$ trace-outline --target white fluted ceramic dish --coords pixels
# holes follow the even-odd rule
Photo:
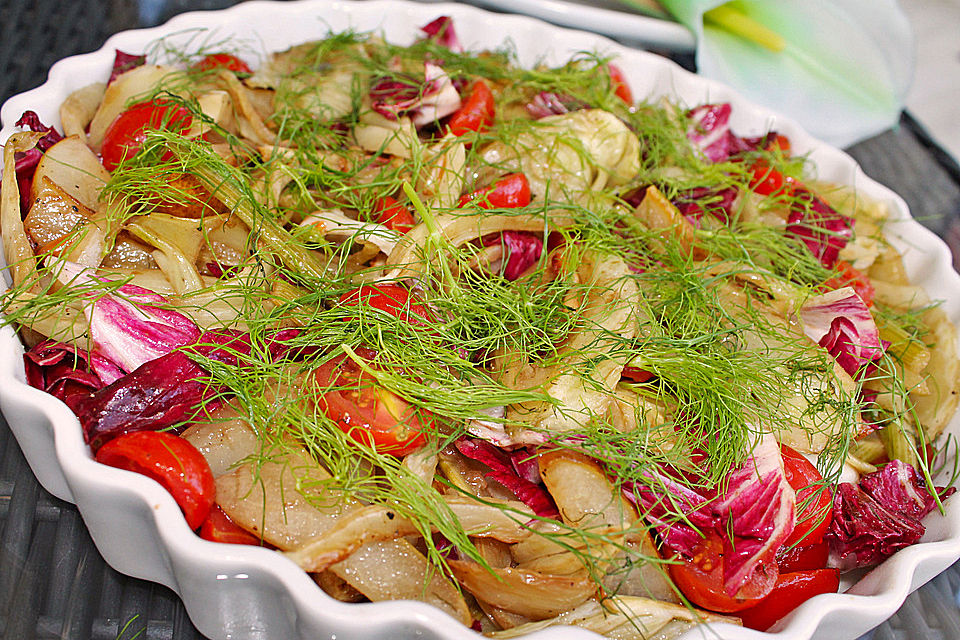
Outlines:
[[[473,4],[536,17],[558,25],[586,30],[606,35],[635,46],[678,52],[693,52],[696,46],[696,38],[688,28],[672,20],[654,17],[631,11],[627,3],[619,3],[615,0],[467,0]]]
[[[180,595],[195,626],[211,639],[268,639],[289,640],[403,638],[470,640],[478,636],[426,604],[403,602],[351,605],[329,599],[300,568],[274,552],[259,548],[206,542],[190,531],[170,495],[149,478],[94,463],[75,417],[62,403],[24,384],[21,345],[11,327],[0,329],[0,406],[38,479],[53,495],[76,504],[100,552],[111,565],[123,573],[164,584]],[[510,39],[522,63],[531,64],[542,57],[549,63],[560,63],[579,50],[597,50],[618,56],[637,97],[670,96],[688,105],[726,100],[734,104],[734,128],[740,135],[755,135],[773,128],[788,135],[796,152],[809,155],[823,179],[849,184],[890,206],[897,220],[889,227],[914,282],[924,285],[934,298],[945,298],[944,308],[954,323],[960,321],[960,277],[952,270],[948,249],[936,236],[910,219],[905,203],[892,192],[866,177],[850,157],[813,139],[792,122],[746,102],[729,89],[686,72],[664,58],[621,47],[602,37],[552,26],[527,17],[495,14],[459,4],[418,4],[391,0],[347,1],[304,0],[299,2],[248,2],[220,12],[183,14],[162,27],[115,34],[100,51],[62,60],[53,67],[45,85],[7,100],[2,109],[2,141],[12,133],[11,125],[25,109],[35,110],[44,122],[59,125],[58,106],[69,92],[108,77],[116,49],[139,53],[160,36],[196,37],[196,29],[213,29],[218,38],[236,34],[273,51],[343,29],[382,30],[388,40],[403,44],[417,37],[419,27],[441,14],[453,16],[464,44],[470,49],[497,46]],[[777,637],[782,640],[855,638],[893,614],[909,594],[960,558],[960,501],[948,501],[946,516],[931,514],[924,542],[902,551],[841,594],[821,595],[807,602],[782,623],[776,637],[727,625],[687,635],[742,640]],[[552,628],[529,638],[591,638],[592,634],[574,628]],[[947,432],[960,435],[960,421],[954,419]]]

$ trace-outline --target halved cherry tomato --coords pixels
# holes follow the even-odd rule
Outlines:
[[[188,441],[172,433],[166,432],[140,431],[125,433],[107,442],[98,449],[95,458],[100,463],[146,475],[160,483],[173,497],[182,510],[190,528],[196,530],[206,519],[215,501],[215,480],[209,465],[203,455]]]
[[[655,376],[652,372],[633,366],[624,366],[621,372],[621,378],[635,383],[643,383],[650,380]]]
[[[251,69],[243,60],[232,54],[226,53],[214,53],[206,56],[198,62],[193,65],[192,69],[199,71],[208,71],[216,69],[225,69],[237,73],[252,73]]]
[[[494,120],[495,116],[495,104],[494,97],[488,85],[482,80],[477,80],[472,86],[470,94],[459,109],[451,115],[446,124],[449,131],[455,136],[460,136],[470,132],[481,132],[487,129]]]
[[[798,510],[796,527],[783,544],[788,547],[799,544],[806,546],[820,542],[831,524],[833,497],[829,489],[824,488],[822,475],[804,456],[788,446],[782,445],[781,449],[786,479],[797,495],[797,506]]]
[[[383,452],[400,457],[404,456],[420,448],[425,442],[424,434],[433,424],[427,412],[419,411],[394,393],[380,386],[375,377],[362,369],[353,359],[345,355],[330,360],[316,370],[314,374],[315,380],[320,389],[330,389],[322,394],[318,401],[319,408],[342,430],[355,441]]]
[[[807,545],[784,546],[779,549],[776,555],[777,563],[781,573],[787,573],[814,570],[826,568],[829,557],[829,546],[827,541],[824,539],[819,542]]]
[[[394,198],[390,196],[386,196],[376,200],[373,207],[374,219],[388,228],[399,233],[404,234],[411,230],[415,225],[415,221],[413,215],[407,207],[401,204]]]
[[[625,75],[621,69],[615,64],[609,63],[607,66],[609,76],[616,95],[628,105],[633,105],[633,96]]]
[[[749,168],[751,176],[749,184],[750,188],[758,194],[763,195],[767,195],[785,193],[785,189],[790,189],[796,184],[793,178],[784,176],[780,171],[771,167],[763,160],[756,160]]]
[[[845,286],[852,286],[862,301],[869,307],[873,304],[875,293],[874,287],[867,276],[862,272],[858,270],[846,261],[838,260],[834,265],[834,269],[840,273],[824,282],[824,287],[831,291]]]
[[[759,602],[769,589],[775,578],[777,569],[776,564],[771,561],[760,562],[757,572],[758,579],[749,581],[734,597],[727,595],[723,582],[723,543],[716,533],[708,532],[700,543],[692,550],[691,559],[669,565],[670,575],[676,585],[692,603],[707,610],[726,613],[739,611],[750,607]]]
[[[737,614],[743,622],[744,626],[757,630],[764,631],[808,599],[823,593],[836,593],[839,588],[839,575],[835,569],[820,569],[812,571],[802,571],[780,574],[772,591],[751,608],[739,611]]]
[[[214,504],[209,514],[200,528],[200,537],[209,541],[232,544],[241,544],[261,546],[261,539],[236,524],[218,505]]]
[[[531,200],[531,195],[529,183],[525,175],[521,173],[513,173],[500,178],[489,187],[477,190],[462,196],[459,201],[458,207],[463,207],[471,205],[484,209],[499,208],[517,208],[527,206]]]
[[[189,129],[193,120],[188,110],[171,102],[155,100],[150,102],[137,104],[120,113],[106,129],[101,148],[101,162],[108,171],[113,171],[125,157],[131,157],[141,148],[149,130],[165,129],[182,133]]]
[[[405,287],[395,284],[385,283],[366,284],[342,295],[339,301],[341,305],[355,305],[364,304],[399,318],[413,325],[423,326],[434,321],[427,306],[413,301],[409,292]]]

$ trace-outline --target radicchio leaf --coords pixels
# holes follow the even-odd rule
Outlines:
[[[166,308],[168,302],[163,296],[142,287],[127,284],[119,287],[116,291],[99,295],[84,305],[84,312],[89,322],[93,351],[103,357],[112,366],[106,367],[101,359],[92,359],[91,364],[99,377],[109,385],[125,372],[131,372],[143,364],[164,355],[177,348],[194,342],[200,335],[200,329],[191,319],[179,312]],[[81,285],[102,281],[90,269],[71,262],[64,262],[60,278],[72,284]]]
[[[456,53],[462,53],[464,50],[457,36],[452,19],[448,16],[441,16],[419,29],[438,44],[447,48]]]
[[[160,306],[168,304],[166,299],[152,291],[131,285],[123,285],[117,291],[118,295],[110,294],[98,298],[90,308],[89,315],[91,336],[98,352],[121,366],[125,371],[131,371],[143,364],[177,348],[194,342],[200,336],[200,330],[192,320],[180,313]]]
[[[86,442],[95,451],[107,441],[126,432],[163,429],[185,421],[208,400],[216,395],[216,390],[206,382],[207,373],[182,352],[174,351],[144,364],[100,390],[84,395],[75,395],[66,402],[79,418]]]
[[[773,438],[768,436],[763,443],[754,450],[753,455],[742,467],[732,472],[727,479],[729,491],[712,507],[720,514],[728,514],[728,520],[718,522],[734,535],[724,535],[724,584],[727,594],[732,596],[745,584],[755,577],[754,572],[762,559],[772,556],[794,529],[796,517],[796,495],[786,478],[779,446]]]
[[[21,215],[27,215],[31,204],[30,197],[32,181],[35,170],[44,153],[55,144],[63,139],[62,135],[52,127],[44,125],[34,111],[28,110],[23,113],[14,126],[26,128],[35,132],[46,132],[44,136],[39,139],[34,147],[24,152],[16,152],[15,157],[15,171],[20,197]]]
[[[553,499],[540,483],[539,472],[534,476],[531,471],[530,464],[536,465],[536,456],[528,451],[517,451],[510,454],[483,440],[468,438],[461,438],[454,443],[460,454],[484,464],[491,469],[484,476],[501,484],[516,495],[518,499],[528,506],[539,516],[557,519],[559,514]]]
[[[935,497],[928,490],[916,468],[899,460],[893,460],[878,471],[864,476],[860,481],[860,488],[882,504],[894,509],[900,513],[919,520],[932,511],[936,505]]]
[[[212,360],[233,368],[246,366],[250,360],[268,360],[291,359],[301,356],[313,347],[296,343],[299,329],[283,329],[265,337],[256,354],[250,334],[227,330],[216,330],[203,333],[194,343],[151,360],[106,386],[88,393],[75,394],[66,402],[78,417],[84,432],[85,439],[94,451],[107,441],[125,432],[164,429],[183,423],[199,413],[213,411],[219,404],[225,389],[212,383],[210,373],[196,361]]]
[[[744,464],[731,472],[720,484],[727,492],[716,495],[697,491],[659,472],[646,472],[649,484],[636,483],[626,495],[640,506],[646,517],[656,529],[664,544],[678,553],[688,555],[702,538],[701,533],[712,531],[724,541],[724,590],[732,597],[748,582],[756,589],[772,589],[777,576],[775,572],[760,570],[793,531],[796,517],[796,495],[786,478],[779,447],[772,435],[765,435]],[[684,519],[677,522],[677,514],[684,514]]]
[[[459,109],[462,103],[459,93],[442,67],[426,61],[423,80],[412,76],[398,73],[377,79],[370,89],[373,110],[391,120],[396,120],[403,115],[409,116],[416,127],[421,127],[453,113]]]
[[[734,204],[739,192],[734,186],[721,189],[706,187],[698,187],[686,191],[680,192],[672,202],[678,209],[692,224],[699,227],[699,220],[706,212],[723,222],[727,224],[735,215]]]
[[[792,204],[785,233],[803,241],[815,257],[827,268],[832,268],[836,262],[840,251],[844,248],[852,236],[854,224],[854,219],[838,212],[821,199],[803,189],[795,189],[794,194],[796,201]]]
[[[500,233],[485,236],[482,240],[483,246],[490,246],[501,243],[507,255],[506,261],[502,269],[503,277],[510,282],[517,279],[533,265],[539,261],[543,248],[543,236],[529,232],[506,230]]]
[[[878,471],[864,476],[858,485],[843,482],[835,493],[831,526],[826,536],[831,548],[831,564],[845,570],[877,564],[899,550],[915,543],[924,535],[925,528],[921,521],[936,505],[935,497],[929,492],[915,468],[899,460],[893,460]],[[940,494],[944,498],[955,492],[954,487]]]
[[[24,127],[35,132],[45,132],[46,134],[37,143],[36,147],[44,152],[54,145],[62,140],[63,136],[53,127],[44,125],[37,114],[31,110],[23,112],[20,119],[14,125],[18,127]]]
[[[883,356],[884,350],[875,321],[868,307],[852,287],[842,287],[833,291],[810,298],[800,310],[804,333],[830,353],[850,376],[865,371],[862,367]]]
[[[110,76],[108,80],[108,85],[114,81],[118,76],[134,68],[144,65],[146,62],[146,55],[141,55],[129,54],[115,48],[115,57]]]
[[[526,109],[531,116],[538,119],[554,115],[561,115],[584,108],[587,106],[584,102],[565,94],[559,94],[552,92],[544,91],[537,94],[530,102],[525,105]]]
[[[88,367],[88,357],[97,357],[77,350],[74,346],[52,340],[45,340],[24,353],[24,359],[26,378],[29,385],[46,392],[65,402],[73,395],[90,393],[103,387],[105,383]]]
[[[166,429],[187,420],[200,410],[213,411],[223,390],[211,383],[209,373],[190,358],[189,353],[237,367],[243,358],[248,357],[251,351],[249,335],[230,331],[213,331],[205,333],[185,351],[176,350],[149,361],[101,389],[82,395],[75,395],[66,403],[79,418],[85,439],[94,451],[107,441],[125,432]]]
[[[710,162],[721,162],[745,151],[751,151],[760,148],[766,140],[768,136],[746,138],[735,135],[731,130],[729,121],[732,110],[730,103],[704,104],[689,111],[686,116],[690,122],[687,131],[687,137],[704,155]]]
[[[708,505],[709,498],[666,474],[658,471],[644,471],[645,482],[632,482],[624,485],[624,495],[631,502],[641,508],[645,518],[657,531],[665,546],[683,553],[695,547],[702,537],[699,532],[713,529],[714,519]],[[674,522],[677,514],[684,514],[684,524]]]

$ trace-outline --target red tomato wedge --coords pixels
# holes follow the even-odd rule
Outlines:
[[[241,544],[261,546],[261,539],[236,524],[219,506],[215,504],[200,528],[200,537],[209,541],[232,544]]]
[[[525,175],[521,173],[514,173],[501,177],[489,187],[474,191],[461,197],[458,204],[460,208],[470,205],[483,209],[500,208],[520,208],[528,205],[531,200],[531,195],[529,183]]]
[[[625,366],[621,372],[621,378],[630,382],[637,383],[643,383],[651,380],[655,375],[651,372],[637,367],[629,366]]]
[[[824,535],[830,526],[832,513],[833,497],[829,489],[824,489],[822,475],[804,456],[788,446],[782,445],[781,449],[786,479],[797,495],[797,523],[795,529],[783,544],[784,548],[799,544],[805,546],[812,545],[822,541]]]
[[[362,304],[399,318],[413,325],[423,326],[433,321],[432,315],[425,305],[415,302],[407,289],[400,285],[388,283],[361,285],[361,286],[341,296],[339,300],[340,304],[348,306]]]
[[[493,94],[485,81],[477,80],[472,86],[469,96],[458,110],[451,115],[446,124],[447,129],[455,136],[461,136],[468,133],[485,131],[493,122],[495,117],[495,102]]]
[[[159,100],[138,104],[120,113],[106,129],[101,148],[101,160],[107,171],[114,171],[125,158],[132,157],[142,146],[148,131],[162,129],[183,133],[191,127],[192,117],[187,109],[181,106]]]
[[[797,184],[793,178],[785,176],[778,170],[770,166],[763,160],[756,160],[749,168],[750,176],[749,187],[759,195],[767,195],[784,193],[786,189],[790,189]]]
[[[345,355],[330,360],[317,369],[313,375],[320,390],[329,389],[322,394],[318,401],[319,408],[342,430],[355,441],[384,453],[402,457],[420,448],[425,442],[424,432],[432,425],[428,412],[419,411],[397,395],[379,385],[375,377],[360,367],[353,359]]]
[[[814,570],[826,568],[829,557],[829,545],[825,539],[809,545],[787,547],[781,547],[776,556],[778,565],[781,573]]]
[[[399,233],[404,234],[411,230],[415,225],[415,221],[413,215],[407,207],[401,204],[394,198],[390,196],[386,196],[376,200],[372,211],[374,220],[390,229]]]
[[[156,480],[172,495],[182,511],[190,528],[196,530],[206,519],[215,502],[215,480],[209,465],[203,455],[188,441],[174,434],[166,432],[142,431],[125,433],[109,441],[98,449],[95,458],[98,462],[118,468],[136,472]]]
[[[839,588],[839,573],[833,569],[821,569],[810,571],[801,571],[781,574],[771,592],[754,606],[737,613],[746,627],[762,631],[767,629],[802,603],[816,595],[824,593],[836,593]]]
[[[617,65],[610,63],[606,66],[610,77],[611,83],[616,95],[628,105],[632,106],[634,102],[632,92],[624,73]]]
[[[834,269],[838,271],[837,275],[831,278],[824,283],[824,287],[829,290],[834,290],[846,286],[851,286],[862,300],[868,307],[873,305],[875,290],[873,285],[865,274],[854,267],[846,261],[839,260],[834,264]]]
[[[710,611],[727,613],[740,611],[756,604],[766,594],[753,590],[756,585],[752,582],[745,585],[734,598],[726,594],[723,583],[723,544],[717,533],[709,532],[705,537],[691,552],[691,559],[669,565],[669,572],[675,584],[692,603]],[[762,571],[765,566],[769,567],[771,563],[764,563],[757,569]],[[776,569],[775,564],[770,569]]]
[[[241,59],[235,55],[227,53],[214,53],[206,56],[191,67],[193,69],[199,71],[208,71],[218,69],[225,69],[237,73],[252,73],[252,69]]]

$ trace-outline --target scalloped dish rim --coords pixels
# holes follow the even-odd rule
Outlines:
[[[83,441],[78,421],[64,404],[25,384],[21,344],[10,326],[0,329],[0,406],[35,475],[49,492],[77,505],[95,543],[109,564],[124,574],[165,584],[179,595],[198,630],[212,638],[369,638],[412,636],[448,640],[476,638],[476,634],[427,604],[403,602],[350,605],[329,598],[293,563],[269,550],[206,542],[189,530],[170,494],[148,478],[95,463]],[[302,0],[281,3],[256,0],[218,11],[182,14],[161,27],[117,33],[97,51],[63,59],[54,66],[45,85],[10,98],[2,107],[2,141],[13,132],[12,124],[26,108],[36,110],[44,122],[60,126],[57,108],[68,92],[108,76],[115,48],[133,52],[162,35],[209,27],[221,33],[261,34],[265,52],[319,37],[350,24],[362,30],[382,29],[391,42],[411,42],[418,27],[440,15],[452,15],[457,25],[470,24],[460,35],[467,49],[499,45],[511,37],[522,63],[529,64],[544,52],[548,62],[559,62],[578,50],[596,50],[619,56],[635,96],[673,95],[689,105],[707,101],[729,101],[734,105],[733,128],[739,135],[755,135],[774,126],[790,137],[795,153],[808,153],[821,179],[855,185],[858,190],[890,205],[894,220],[889,226],[892,243],[902,252],[912,281],[925,287],[933,298],[944,298],[943,308],[954,324],[960,324],[960,276],[952,269],[950,252],[942,241],[911,218],[902,198],[866,176],[850,156],[810,137],[793,121],[747,102],[732,90],[689,73],[665,58],[621,46],[599,35],[562,28],[523,16],[497,14],[466,5],[404,2],[400,0]],[[690,630],[684,638],[716,637],[731,640],[762,639],[855,638],[894,614],[908,594],[960,559],[960,501],[948,501],[945,515],[930,514],[925,541],[899,552],[854,584],[848,593],[816,596],[778,624],[776,636],[728,625]],[[557,627],[531,634],[529,638],[596,638],[592,633],[568,627]],[[955,415],[946,431],[960,435],[960,417]]]

